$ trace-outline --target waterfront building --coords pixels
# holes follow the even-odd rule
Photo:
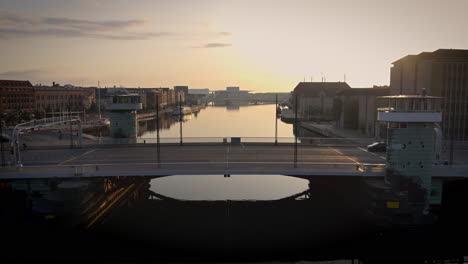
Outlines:
[[[96,103],[95,91],[95,87],[77,87],[70,85],[61,86],[53,81],[53,86],[46,86],[42,85],[34,86],[35,108],[39,112],[58,111],[76,110],[89,109],[92,104]]]
[[[370,137],[385,138],[386,129],[385,124],[377,121],[377,108],[384,107],[386,102],[385,102],[377,97],[389,95],[391,89],[387,86],[382,87],[378,86],[376,86],[369,88],[358,88],[346,89],[338,93],[334,103],[334,113],[338,119],[337,120],[336,126],[340,128],[355,129]]]
[[[186,99],[188,103],[194,105],[207,104],[209,100],[209,97],[210,93],[209,89],[189,89],[188,92]]]
[[[217,105],[245,105],[249,104],[250,100],[250,96],[249,91],[244,90],[240,90],[240,88],[238,87],[227,87],[226,90],[222,90],[216,91],[214,93],[214,104]]]
[[[427,95],[443,97],[442,102],[443,119],[441,124],[445,138],[450,139],[468,141],[468,50],[446,49],[439,49],[433,52],[423,52],[417,55],[408,55],[394,62],[391,70],[390,81],[391,95],[406,94],[417,94],[421,95],[424,88]]]
[[[208,89],[189,89],[188,92],[189,96],[191,94],[197,94],[204,95],[208,96],[210,92],[210,90]]]
[[[185,94],[183,95],[187,95],[189,94],[189,90],[188,86],[174,86],[174,90],[177,94],[179,91],[179,93],[181,92]]]
[[[292,101],[294,105],[296,96],[297,98],[297,106],[298,115],[303,117],[304,120],[334,120],[333,111],[334,100],[337,94],[341,91],[351,89],[351,88],[346,82],[300,82],[295,88],[292,95],[293,96]]]
[[[29,81],[17,80],[0,80],[0,113],[6,113],[20,111],[33,112],[35,107],[34,89]]]

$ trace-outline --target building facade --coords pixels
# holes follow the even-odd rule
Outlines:
[[[34,89],[29,81],[9,80],[0,80],[0,113],[9,113],[19,111],[33,112],[35,109],[35,104]]]
[[[441,124],[445,139],[463,140],[464,141],[468,140],[468,50],[440,49],[433,52],[423,52],[417,55],[408,55],[394,62],[391,69],[390,84],[392,95],[402,94],[407,95],[419,95],[424,94],[443,97],[442,102],[443,119]]]
[[[347,83],[343,82],[300,82],[294,89],[291,100],[294,106],[297,97],[297,107],[298,115],[304,120],[335,120],[333,112],[334,103],[337,93],[351,88]]]
[[[179,93],[181,92],[185,94],[183,95],[188,95],[189,93],[189,87],[187,86],[174,86],[174,90],[177,94],[179,91]]]
[[[214,91],[214,104],[217,105],[245,105],[249,104],[250,100],[250,95],[249,91],[244,90],[240,90],[240,88],[238,87],[226,87],[226,90],[222,90]]]
[[[389,95],[390,91],[390,87],[381,87],[375,86],[372,88],[357,88],[347,89],[339,92],[335,101],[335,107],[339,108],[339,119],[337,122],[337,127],[352,129],[356,129],[367,136],[381,138],[385,138],[385,124],[377,121],[377,109],[385,106],[385,102],[377,97]]]
[[[91,105],[96,103],[95,88],[75,87],[70,85],[60,86],[54,83],[53,86],[34,86],[35,107],[36,111],[42,112],[59,111],[78,110],[89,109]]]

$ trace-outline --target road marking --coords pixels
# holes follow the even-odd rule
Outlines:
[[[370,152],[367,150],[363,148],[359,147],[356,148],[371,154],[384,160],[386,160],[386,158],[382,156],[375,154],[377,153]]]
[[[340,151],[331,147],[329,147],[327,148],[331,149],[339,154],[344,156],[350,160],[357,164],[361,163],[352,158],[347,155],[346,155]]]
[[[98,149],[93,149],[91,150],[90,150],[78,156],[74,157],[71,158],[58,164],[59,165],[63,165],[63,164],[74,160],[82,157],[97,150]]]

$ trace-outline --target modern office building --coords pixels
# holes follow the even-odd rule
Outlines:
[[[394,62],[391,70],[390,83],[391,95],[403,94],[408,95],[426,95],[443,97],[442,102],[443,119],[441,124],[445,139],[463,140],[464,141],[468,140],[468,50],[446,49],[440,49],[433,52],[423,52],[417,55],[408,55]]]

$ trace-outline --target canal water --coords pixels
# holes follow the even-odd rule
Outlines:
[[[265,105],[251,105],[232,107],[234,106],[208,106],[199,112],[184,116],[182,124],[182,131],[183,137],[221,138],[226,137],[238,137],[275,138],[275,130],[276,108],[274,104],[267,104]],[[180,134],[180,126],[178,116],[163,118],[160,122],[160,138],[179,138]],[[139,138],[156,138],[156,127],[155,120],[143,121],[139,123]],[[282,122],[278,118],[278,137],[294,137],[292,125]]]

